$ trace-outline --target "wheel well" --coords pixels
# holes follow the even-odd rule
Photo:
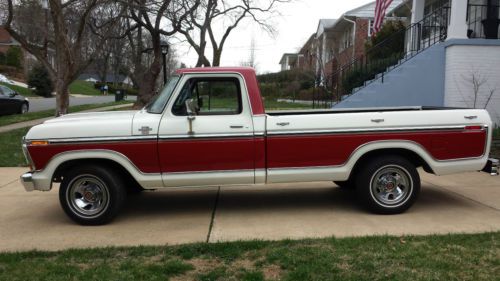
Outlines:
[[[397,148],[390,148],[388,149],[379,149],[368,152],[358,159],[350,175],[350,177],[356,174],[360,167],[370,159],[381,156],[394,155],[400,156],[406,159],[412,163],[416,167],[422,167],[426,172],[430,173],[434,173],[431,168],[425,160],[416,153],[412,151],[407,149]]]
[[[127,183],[127,188],[130,189],[142,188],[141,186],[135,179],[123,166],[116,162],[112,160],[106,159],[92,158],[87,159],[81,159],[71,160],[64,162],[58,166],[54,173],[52,177],[52,182],[61,182],[65,174],[70,170],[77,166],[88,165],[99,166],[112,169],[116,173],[122,178],[124,183]]]

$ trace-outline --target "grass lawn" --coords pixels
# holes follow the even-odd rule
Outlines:
[[[25,114],[8,115],[4,116],[0,116],[0,126],[3,126],[15,123],[44,118],[54,116],[55,111],[53,109],[49,110],[35,112],[29,112]],[[86,110],[115,105],[121,104],[132,103],[129,101],[122,101],[118,102],[114,102],[96,104],[80,105],[74,106],[70,106],[69,113],[73,113],[81,111]]]
[[[15,85],[10,84],[2,82],[0,82],[0,84],[8,87],[13,90],[17,92],[21,95],[27,97],[37,97],[39,96],[35,95],[31,89],[26,88]]]
[[[19,167],[28,165],[23,155],[21,143],[22,137],[25,136],[29,129],[30,128],[22,128],[3,133],[0,133],[0,146],[1,150],[0,157],[0,167],[14,167],[19,166]],[[1,266],[0,271],[1,273]]]
[[[266,110],[278,110],[297,109],[312,109],[312,105],[302,104],[298,103],[280,102],[279,102],[275,100],[264,100],[264,105]]]
[[[94,83],[80,80],[75,80],[74,82],[70,84],[69,89],[70,94],[91,95],[101,95],[100,91],[94,87]]]
[[[406,280],[498,280],[500,273],[500,233],[484,233],[486,234],[403,237],[381,236],[377,237],[312,239],[295,241],[257,241],[205,244],[191,244],[176,246],[102,248],[48,252],[0,253],[0,280],[173,280],[254,280]]]

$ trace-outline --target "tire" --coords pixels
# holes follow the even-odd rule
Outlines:
[[[64,211],[71,219],[80,224],[85,225],[100,225],[108,223],[118,214],[124,203],[127,193],[119,176],[110,169],[99,166],[83,166],[72,169],[64,176],[60,186],[59,195],[60,203]]]
[[[379,157],[371,159],[368,163],[361,168],[356,176],[356,187],[359,198],[366,207],[373,212],[381,214],[397,214],[402,213],[412,206],[416,200],[420,191],[420,178],[415,166],[403,157],[392,155],[391,156]]]
[[[334,181],[335,184],[339,187],[345,189],[354,189],[355,187],[355,182],[350,179],[346,181]]]
[[[22,104],[19,110],[19,114],[24,114],[28,112],[29,111],[29,107],[27,103],[22,103]]]

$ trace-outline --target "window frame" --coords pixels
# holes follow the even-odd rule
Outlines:
[[[230,116],[241,115],[244,110],[243,98],[242,93],[242,86],[239,78],[231,76],[224,76],[220,77],[191,77],[184,81],[182,86],[177,94],[173,100],[169,110],[171,115],[179,117],[184,117],[188,114],[178,114],[175,110],[175,106],[178,100],[181,96],[184,88],[191,83],[191,93],[193,93],[196,86],[198,82],[208,82],[212,81],[229,82],[233,82],[236,86],[237,93],[238,109],[236,113],[228,112],[212,112],[214,113],[207,112],[200,114],[200,112],[197,113],[196,116]]]

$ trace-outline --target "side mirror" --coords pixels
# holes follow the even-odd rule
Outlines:
[[[187,117],[189,124],[189,128],[188,135],[194,135],[193,126],[193,124],[192,124],[196,117],[195,118],[196,112],[196,106],[194,102],[194,99],[189,99],[185,101],[186,110],[188,115]]]
[[[188,99],[185,101],[186,111],[189,116],[193,116],[196,115],[197,111],[195,101],[194,103],[194,99]]]
[[[9,96],[10,97],[14,97],[18,95],[18,93],[16,92],[11,92]]]

